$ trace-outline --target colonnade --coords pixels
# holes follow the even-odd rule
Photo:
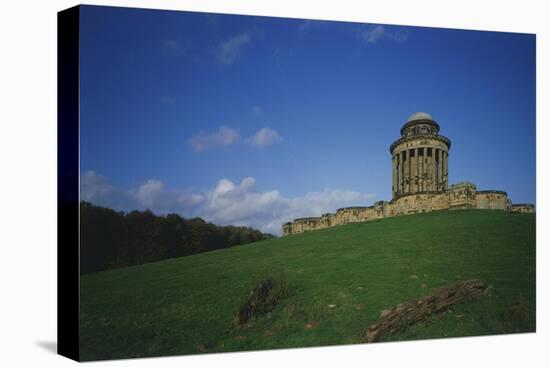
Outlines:
[[[448,187],[447,179],[448,175],[448,151],[439,148],[431,147],[418,147],[401,150],[392,157],[392,197],[423,192],[434,192],[446,190]]]

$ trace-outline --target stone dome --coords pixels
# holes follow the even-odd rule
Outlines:
[[[440,128],[438,123],[433,119],[431,115],[425,112],[416,112],[410,116],[402,127],[400,131],[402,137],[407,137],[418,135],[437,135]]]
[[[407,122],[411,122],[417,120],[433,120],[432,116],[425,112],[416,112],[408,118]]]

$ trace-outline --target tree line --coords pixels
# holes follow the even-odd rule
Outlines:
[[[235,246],[275,237],[250,227],[220,226],[207,222],[201,218],[186,219],[176,214],[169,214],[165,216],[157,216],[149,210],[141,211],[134,210],[127,213],[94,205],[83,200],[80,204],[80,274],[90,273],[110,269],[147,263],[172,258],[190,255]]]

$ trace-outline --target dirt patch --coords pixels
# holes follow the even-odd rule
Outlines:
[[[455,304],[476,300],[488,292],[488,286],[479,280],[473,279],[438,289],[432,294],[418,299],[414,299],[398,305],[389,310],[383,310],[377,322],[369,327],[362,337],[366,342],[376,342],[382,337],[404,329],[417,322],[425,319],[430,316],[444,311]]]
[[[269,279],[265,279],[258,282],[251,291],[250,294],[244,302],[240,306],[235,319],[235,323],[238,325],[243,325],[259,316],[267,314],[273,310],[284,293],[284,284],[279,280]]]
[[[509,306],[504,312],[502,316],[503,319],[508,321],[515,322],[520,321],[520,322],[524,321],[527,317],[528,313],[528,305],[522,300],[521,300]]]
[[[313,322],[309,322],[304,325],[305,330],[306,329],[313,329],[317,327],[317,323]]]

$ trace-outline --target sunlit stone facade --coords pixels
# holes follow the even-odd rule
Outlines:
[[[401,138],[394,142],[390,147],[392,158],[392,198],[395,199],[401,196],[413,194],[436,193],[444,192],[448,187],[448,157],[451,144],[450,140],[439,134],[440,127],[428,114],[419,112],[412,115],[401,129]]]

